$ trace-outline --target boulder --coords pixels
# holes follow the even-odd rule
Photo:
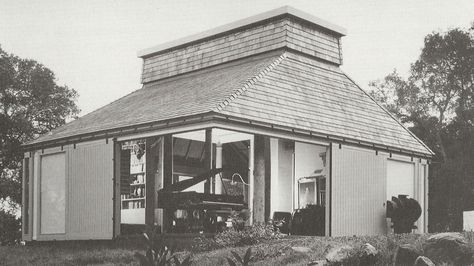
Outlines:
[[[311,249],[307,247],[295,246],[296,247],[292,247],[290,248],[296,252],[303,253],[307,253],[311,252]]]
[[[427,239],[423,246],[424,251],[424,255],[428,257],[432,260],[437,264],[445,263],[449,264],[458,265],[470,265],[473,253],[472,249],[469,245],[466,239],[459,233],[440,233],[431,236]]]
[[[370,244],[367,243],[358,248],[350,246],[341,246],[333,248],[327,253],[326,258],[328,265],[360,265],[366,266],[375,265],[376,261],[376,257],[378,253],[377,249]]]
[[[419,256],[416,260],[413,266],[435,266],[435,264],[428,258],[424,256]]]
[[[325,258],[329,265],[341,265],[349,261],[354,252],[354,248],[350,246],[346,245],[344,246],[340,246],[330,249]]]
[[[306,265],[309,266],[322,266],[327,265],[327,261],[325,260],[315,260],[310,262]]]
[[[413,265],[418,257],[420,256],[419,252],[416,250],[415,246],[409,244],[405,244],[405,245],[398,246],[395,252],[393,261],[393,265],[396,266],[400,266]]]
[[[376,248],[370,244],[368,243],[367,243],[363,245],[362,246],[358,253],[359,261],[359,265],[367,265],[367,266],[371,265],[375,265],[378,252]]]

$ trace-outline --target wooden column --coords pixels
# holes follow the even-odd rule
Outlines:
[[[158,147],[157,143],[159,139],[158,137],[150,137],[146,139],[146,164],[146,190],[145,197],[146,195],[145,217],[145,222],[147,225],[154,226],[155,215],[154,211],[156,207],[156,202],[157,194],[155,188],[155,175],[158,169],[159,160]]]
[[[215,159],[215,168],[222,168],[222,145],[220,142],[216,144]],[[223,186],[222,181],[220,177],[220,174],[219,174],[214,177],[214,183],[215,187],[214,192],[216,194],[222,194],[223,192]]]
[[[270,218],[271,212],[271,179],[271,152],[270,139],[269,137],[265,137],[264,142],[264,147],[265,169],[265,222],[267,222],[271,217]]]
[[[113,142],[114,147],[113,149],[114,155],[113,159],[114,169],[114,178],[113,183],[114,183],[113,210],[113,237],[115,238],[121,234],[120,226],[121,224],[121,166],[121,144],[114,139]]]
[[[264,223],[268,219],[270,210],[270,153],[269,146],[270,148],[269,138],[264,136],[258,135],[254,135],[254,180],[253,187],[254,185],[253,194],[253,223]]]
[[[213,149],[212,142],[212,129],[206,129],[205,134],[205,144],[204,150],[205,148],[204,155],[204,166],[206,171],[210,171],[212,168]],[[206,193],[210,193],[211,191],[211,183],[209,179],[205,182],[204,187],[204,192]]]
[[[172,135],[171,134],[163,136],[164,143],[163,144],[163,187],[166,187],[172,184],[173,172],[173,142]],[[171,228],[172,218],[173,214],[168,211],[164,210],[163,213],[163,221],[162,232],[167,232]]]

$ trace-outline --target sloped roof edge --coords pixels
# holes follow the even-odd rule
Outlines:
[[[244,117],[234,117],[225,113],[221,113],[228,105],[241,97],[248,87],[253,85],[263,77],[267,76],[289,56],[288,51],[285,51],[280,54],[276,54],[257,71],[248,76],[239,83],[230,94],[224,95],[220,102],[216,102],[206,110],[198,114],[184,114],[178,117],[171,119],[157,119],[144,123],[131,124],[97,131],[92,131],[82,134],[78,134],[54,139],[36,142],[30,142],[23,145],[25,149],[41,148],[50,145],[54,145],[59,146],[66,142],[75,143],[87,140],[93,138],[111,138],[125,134],[128,135],[153,130],[160,130],[164,128],[172,128],[177,125],[182,125],[190,123],[197,123],[201,121],[207,121],[219,118],[231,122],[240,122],[252,126],[261,126],[273,130],[280,130],[296,134],[302,134],[324,140],[359,145],[380,150],[384,150],[407,154],[416,155],[422,154],[426,157],[430,157],[435,154],[420,140],[410,131],[405,127],[389,112],[378,103],[345,73],[341,71],[342,74],[367,96],[379,107],[385,112],[413,138],[422,145],[421,149],[411,150],[401,146],[393,146],[382,144],[376,141],[364,141],[353,138],[341,136],[328,132],[324,133],[307,129],[299,128],[295,126],[273,124],[255,119]]]
[[[286,52],[282,52],[284,53],[280,56],[272,63],[255,76],[251,78],[240,88],[233,93],[228,97],[218,104],[214,110],[215,112],[219,112],[223,110],[228,104],[236,99],[246,91],[248,87],[255,83],[258,79],[262,78],[265,74],[271,71],[278,65],[286,58]]]
[[[393,119],[405,130],[415,139],[432,155],[435,155],[435,153],[422,141],[412,132],[407,128],[390,112],[383,106],[378,102],[368,93],[358,85],[358,83],[353,80],[348,74],[341,70],[344,75],[350,80],[364,93],[373,101],[385,112]]]

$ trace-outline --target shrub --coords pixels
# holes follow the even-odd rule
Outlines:
[[[277,238],[280,237],[278,233],[274,232],[272,224],[254,224],[256,225],[245,227],[240,230],[232,228],[226,230],[217,234],[214,239],[218,245],[224,247],[233,246],[237,246],[254,245],[266,240]]]
[[[249,265],[250,261],[252,260],[251,253],[251,248],[249,247],[246,252],[243,256],[241,256],[237,253],[235,251],[231,251],[231,253],[234,257],[238,263],[239,263],[243,266],[245,266]],[[230,266],[234,266],[238,265],[232,260],[233,259],[228,257],[226,258]]]
[[[18,219],[11,213],[0,209],[0,245],[11,245],[19,243],[21,238],[21,233],[20,229],[21,227],[21,223],[20,219]]]
[[[147,233],[143,233],[144,238],[147,248],[146,255],[136,252],[134,256],[139,259],[140,265],[145,266],[154,266],[177,265],[190,265],[191,261],[189,256],[182,261],[179,260],[174,253],[176,246],[171,247],[171,248],[164,244],[163,239],[158,232],[157,227],[152,231]]]

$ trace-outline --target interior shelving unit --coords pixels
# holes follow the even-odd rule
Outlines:
[[[121,203],[121,224],[145,224],[146,191],[146,171],[145,158],[146,156],[143,143],[135,142],[126,143],[122,148],[122,156],[126,156],[129,152],[129,157],[124,159],[122,163],[126,164],[127,160],[129,163],[129,168],[123,166],[122,171],[124,176],[122,176]]]

